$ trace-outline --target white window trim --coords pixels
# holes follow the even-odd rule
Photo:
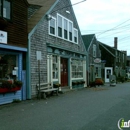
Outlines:
[[[73,31],[77,31],[77,42],[74,41],[74,43],[78,44],[78,31],[75,27],[73,30]],[[74,38],[74,35],[73,36]]]
[[[50,21],[52,20],[49,20],[49,35],[56,36],[57,35],[56,32],[57,29],[56,24],[56,18],[53,17],[51,18],[55,20],[55,34],[51,34],[50,31]]]
[[[73,22],[66,18],[65,17],[57,13],[57,24],[56,25],[57,25],[56,29],[57,29],[57,33],[56,34],[57,34],[57,37],[61,39],[65,40],[70,42],[78,44],[78,42],[77,43],[76,42],[74,42],[74,31],[73,30],[76,29],[78,31],[76,28],[73,27]],[[58,16],[62,17],[62,37],[60,37],[58,36]],[[67,28],[68,39],[66,39],[64,38],[64,19],[67,20],[68,28]],[[71,40],[69,40],[69,22],[71,22],[72,23],[72,41]],[[78,40],[77,41],[78,41]]]

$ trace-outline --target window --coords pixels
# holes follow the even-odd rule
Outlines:
[[[56,36],[63,39],[74,43],[78,43],[78,30],[74,28],[73,27],[73,22],[67,19],[61,15],[59,14],[57,14],[57,21],[56,18],[53,17],[50,21],[49,19],[49,34],[52,35]]]
[[[74,59],[73,58],[71,67],[72,69],[72,78],[83,78],[83,61]]]
[[[58,57],[57,56],[53,56],[52,71],[53,74],[51,75],[53,75],[53,79],[58,79]]]
[[[62,37],[62,17],[58,15],[58,36],[61,37]]]
[[[93,45],[93,57],[96,57],[96,45]]]
[[[18,68],[18,59],[16,55],[8,54],[0,54],[0,80],[7,80],[5,79],[9,80],[8,79],[12,80],[16,80],[18,76],[18,69],[15,68]]]
[[[64,21],[64,39],[68,39],[68,22],[65,18]]]
[[[77,43],[78,43],[78,33],[77,29],[74,29],[74,42]]]
[[[69,22],[69,40],[72,41],[72,33],[73,27],[72,24],[73,26],[72,22]]]
[[[11,0],[0,0],[0,16],[7,19],[11,19]]]
[[[54,18],[53,17],[50,21],[50,31],[49,29],[50,34],[55,35],[56,35],[56,19]]]

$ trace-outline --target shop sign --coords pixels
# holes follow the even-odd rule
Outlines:
[[[101,59],[100,58],[96,58],[95,60],[94,58],[94,63],[101,63]]]
[[[7,44],[7,32],[1,31],[0,32],[0,43],[4,43]]]

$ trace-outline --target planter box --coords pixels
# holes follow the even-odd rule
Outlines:
[[[21,89],[21,87],[17,87],[9,89],[7,88],[0,88],[0,93],[4,93],[13,92],[17,91]]]

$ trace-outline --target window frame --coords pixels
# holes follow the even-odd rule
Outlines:
[[[93,44],[93,57],[96,57],[96,46],[97,45]]]
[[[73,38],[74,34],[74,30],[73,32],[74,28],[73,23],[72,21],[57,13],[57,37],[70,42],[75,43],[74,40],[74,36]],[[62,19],[62,37],[58,36],[58,20],[59,22],[58,17],[59,15]],[[72,33],[71,31],[72,35],[71,38],[72,36],[72,40],[70,40],[69,36],[70,38],[70,34],[69,31],[70,33],[69,28],[70,27],[69,23],[73,24],[72,25]],[[64,20],[68,21],[67,22],[67,30],[65,28],[65,25]],[[67,39],[65,38],[65,34],[64,31],[66,30],[67,32]],[[77,31],[78,31],[78,30],[77,29]],[[78,42],[77,43],[78,45]]]
[[[78,44],[78,31],[75,27],[74,30],[74,43]],[[77,37],[77,43],[75,40],[75,30],[77,33],[76,39]]]
[[[0,9],[1,13],[0,17],[10,21],[12,20],[12,1],[10,0],[8,0],[10,4],[10,18],[4,17],[3,11],[4,7],[4,1],[6,0],[0,0],[1,2],[1,11]],[[8,12],[8,11],[7,10],[7,12]]]
[[[83,79],[83,73],[84,75],[83,66],[83,60],[72,59],[71,70],[71,76],[72,80],[79,79]]]
[[[56,18],[52,17],[52,19],[50,20],[49,21],[49,34],[53,36],[56,36]],[[55,23],[54,27],[55,25],[54,30],[55,30],[54,33],[55,34],[51,33],[51,21],[53,19],[55,22]]]
[[[62,16],[58,14],[57,17],[57,37],[62,38],[63,38],[64,35],[63,30],[63,16]],[[61,17],[61,23],[62,21],[61,26],[61,28],[59,25],[59,17]],[[61,29],[61,36],[59,36],[59,29]]]

